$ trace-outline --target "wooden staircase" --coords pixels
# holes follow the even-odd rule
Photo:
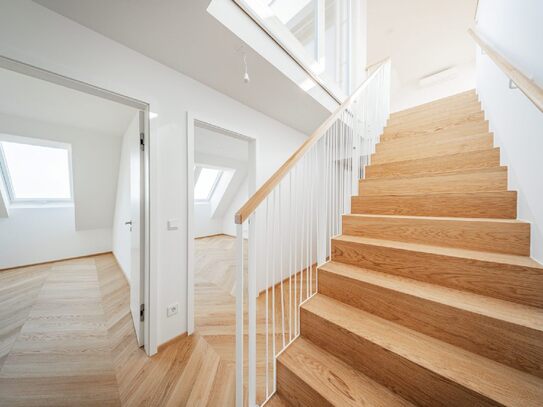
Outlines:
[[[500,166],[499,155],[474,90],[392,114],[359,190],[359,196],[352,197],[352,214],[343,216],[343,234],[332,239],[332,260],[319,269],[318,293],[301,307],[301,336],[278,357],[277,364],[277,391],[267,406],[390,406],[403,405],[440,406],[543,406],[543,267],[530,258],[530,225],[516,219],[516,192],[507,190],[507,168]]]

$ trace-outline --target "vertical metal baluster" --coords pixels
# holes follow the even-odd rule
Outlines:
[[[243,357],[244,349],[243,344],[244,334],[244,313],[243,309],[244,285],[243,279],[244,271],[243,231],[243,225],[239,223],[236,227],[236,249],[237,265],[236,288],[236,407],[243,407],[244,392],[243,379],[244,370],[243,367]]]
[[[276,192],[275,188],[272,192],[272,198],[273,202],[272,207],[272,215],[271,219],[272,225],[271,254],[272,262],[272,344],[273,366],[273,392],[277,391],[276,390],[276,346],[276,320],[275,316],[276,312],[275,303],[275,287],[276,283],[275,262],[276,255],[275,251],[276,245],[275,246],[276,235],[275,230],[276,232],[275,208],[276,202]]]
[[[293,266],[294,278],[294,301],[295,311],[294,315],[295,335],[299,334],[298,333],[298,317],[297,294],[297,266],[298,244],[298,220],[299,222],[298,209],[299,205],[298,200],[298,189],[299,167],[297,164],[294,168],[294,181],[295,183],[294,188],[294,192],[295,214],[293,225],[294,229],[294,257],[293,261],[294,267]]]
[[[270,286],[269,277],[269,251],[267,245],[264,244],[263,247],[265,251],[265,277],[266,281],[265,304],[265,334],[266,360],[265,364],[266,372],[265,374],[266,378],[266,398],[270,395],[269,388],[269,297],[269,284]],[[265,232],[265,236],[268,237],[269,225],[269,195],[266,199],[266,211]]]
[[[292,329],[292,274],[293,270],[292,263],[292,230],[291,230],[293,222],[292,209],[292,169],[289,173],[289,198],[288,196],[289,204],[289,211],[288,209],[289,217],[288,228],[287,232],[289,236],[289,268],[288,266],[289,274],[289,336],[289,342],[293,340]]]
[[[283,225],[284,217],[282,216],[283,212],[282,210],[283,208],[282,193],[281,195],[283,182],[280,182],[277,188],[278,188],[279,204],[278,208],[279,214],[278,218],[279,228],[279,236],[280,254],[279,258],[280,264],[280,286],[281,308],[281,319],[282,339],[282,343],[283,349],[285,346],[285,322],[284,299],[284,285],[283,262],[283,250],[284,242],[283,229]]]
[[[249,218],[249,249],[248,272],[248,328],[249,332],[248,341],[248,399],[249,405],[256,405],[256,295],[257,297],[256,282],[256,211]]]

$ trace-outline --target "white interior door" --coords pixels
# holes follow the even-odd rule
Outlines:
[[[130,287],[130,307],[136,334],[139,345],[143,347],[143,341],[144,337],[143,333],[144,299],[143,290],[144,278],[143,274],[144,270],[143,257],[144,241],[143,237],[144,217],[144,212],[142,202],[144,202],[143,173],[144,168],[143,163],[143,150],[140,144],[140,134],[144,133],[145,125],[145,120],[144,111],[139,111],[139,126],[137,126],[133,140],[130,144],[130,195],[131,217],[131,254]]]

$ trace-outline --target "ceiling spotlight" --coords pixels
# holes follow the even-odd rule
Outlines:
[[[250,78],[248,73],[248,69],[246,57],[246,56],[245,52],[243,55],[244,67],[245,69],[243,79],[245,83],[249,83],[250,82]]]

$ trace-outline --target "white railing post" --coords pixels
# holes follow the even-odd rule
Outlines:
[[[249,224],[248,237],[249,246],[248,251],[248,313],[248,398],[248,403],[250,407],[256,406],[256,300],[257,296],[256,271],[256,216],[254,212],[248,219]]]
[[[361,162],[361,140],[359,132],[357,130],[357,121],[356,110],[357,106],[351,111],[353,112],[352,125],[352,141],[353,145],[352,158],[352,190],[351,192],[352,196],[357,196],[359,191],[360,164]],[[356,104],[359,102],[355,99],[354,103]]]
[[[243,224],[236,224],[236,262],[237,266],[236,275],[236,407],[243,407],[243,368],[244,364],[243,361],[244,357],[243,353],[244,331],[244,327],[243,323],[244,319],[243,301],[244,297],[244,271]]]
[[[327,251],[327,218],[326,214],[327,210],[327,203],[325,198],[326,196],[326,174],[327,166],[323,164],[326,163],[326,138],[324,138],[317,144],[317,162],[322,164],[317,166],[318,173],[316,179],[318,180],[317,191],[317,196],[322,197],[322,199],[317,199],[317,212],[318,216],[317,223],[318,221],[317,234],[317,266],[323,265],[326,261]]]

